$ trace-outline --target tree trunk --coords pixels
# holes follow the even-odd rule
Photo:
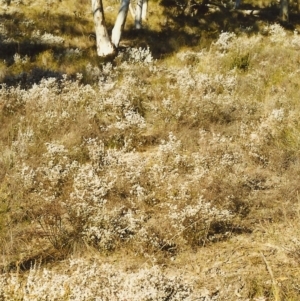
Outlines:
[[[147,0],[138,0],[137,3],[135,14],[135,28],[137,29],[141,29],[142,27],[142,21],[144,21],[146,20],[147,12],[147,8],[148,4]]]
[[[280,16],[282,21],[285,22],[289,22],[289,0],[280,0]]]
[[[118,47],[121,37],[122,32],[125,24],[128,12],[130,1],[131,0],[122,0],[120,9],[112,32],[112,42],[115,47]]]
[[[137,29],[141,29],[142,27],[142,14],[143,0],[138,0],[137,3],[135,13],[135,28]]]
[[[132,6],[130,2],[129,6],[129,10],[133,19],[135,19],[135,11]]]
[[[143,0],[142,13],[142,20],[145,21],[147,20],[148,2],[148,0]]]
[[[105,22],[103,7],[102,0],[91,0],[92,4],[92,8],[94,20],[96,36],[97,52],[98,56],[106,56],[114,53],[115,50],[113,45],[110,40],[110,38],[108,34]]]
[[[234,9],[238,9],[240,7],[241,1],[242,0],[236,0],[235,2]]]

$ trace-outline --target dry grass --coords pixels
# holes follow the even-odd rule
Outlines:
[[[123,44],[137,47],[124,47],[112,61],[99,60],[96,55],[92,20],[87,2],[49,1],[43,7],[38,0],[32,3],[12,1],[10,6],[2,5],[3,21],[0,25],[1,50],[0,129],[0,239],[1,251],[0,300],[142,300],[299,300],[300,235],[298,230],[299,218],[299,113],[299,57],[300,37],[276,24],[267,24],[267,19],[245,19],[233,12],[211,13],[183,19],[178,7],[172,8],[173,15],[167,10],[157,5],[150,6],[149,23],[142,33],[132,31],[130,19],[123,37]],[[109,27],[117,8],[117,3],[106,3]]]

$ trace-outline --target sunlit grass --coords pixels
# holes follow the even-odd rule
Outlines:
[[[1,43],[7,52],[1,52],[0,77],[0,242],[2,247],[0,256],[0,300],[37,300],[44,297],[50,300],[89,300],[94,297],[111,300],[190,300],[197,298],[224,300],[294,300],[298,294],[299,242],[299,149],[299,35],[287,31],[277,24],[265,24],[257,30],[222,32],[222,22],[204,28],[196,18],[185,23],[177,37],[175,29],[183,19],[167,20],[171,27],[166,29],[164,19],[157,14],[162,8],[153,3],[144,33],[135,33],[130,15],[123,37],[124,48],[110,61],[97,58],[89,3],[62,1],[34,2],[29,5],[13,2],[7,9],[0,27]],[[118,3],[107,3],[107,24],[111,27]],[[197,35],[203,30],[204,41]]]

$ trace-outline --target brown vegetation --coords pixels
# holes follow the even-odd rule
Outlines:
[[[294,33],[263,17],[243,16],[233,11],[205,12],[183,18],[178,7],[172,7],[172,14],[160,5],[151,4],[148,25],[140,34],[131,29],[132,20],[128,20],[122,45],[117,56],[111,61],[99,60],[96,54],[89,3],[52,0],[45,4],[13,1],[9,6],[2,5],[3,20],[0,26],[1,49],[0,130],[0,300],[277,300],[299,300],[300,234],[298,228],[300,218],[299,181],[300,113],[299,102],[300,38],[295,24]],[[118,4],[106,3],[107,18],[110,25]]]

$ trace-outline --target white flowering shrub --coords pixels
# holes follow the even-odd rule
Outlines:
[[[184,52],[180,52],[176,54],[176,56],[180,61],[189,63],[190,64],[197,63],[201,58],[204,55],[202,51],[201,52],[185,51]]]
[[[235,33],[226,32],[222,32],[219,37],[218,39],[214,44],[221,52],[225,52],[230,49],[235,41],[236,41],[237,37]]]
[[[200,197],[196,204],[192,205],[188,205],[179,209],[177,205],[173,206],[170,206],[170,217],[175,221],[171,224],[180,231],[187,242],[192,245],[200,245],[205,243],[210,240],[212,241],[216,239],[226,238],[232,228],[232,221],[233,215],[227,210],[220,210],[211,206],[211,204]]]
[[[141,48],[128,48],[123,52],[118,55],[118,59],[119,59],[123,62],[133,63],[138,64],[148,64],[153,63],[154,60],[149,47],[144,49],[144,48],[139,47]]]
[[[291,40],[291,44],[293,48],[298,49],[299,49],[300,45],[300,36],[298,31],[296,30],[294,30],[293,38]]]
[[[178,71],[170,71],[169,80],[167,84],[169,89],[178,96],[185,100],[179,103],[173,96],[169,96],[168,98],[163,100],[159,113],[163,119],[171,124],[179,124],[187,122],[192,126],[203,126],[207,120],[214,122],[226,123],[228,118],[231,119],[229,111],[233,110],[236,105],[232,96],[233,93],[237,86],[236,76],[232,74],[212,76],[208,74],[193,71],[192,68],[185,67]],[[189,110],[189,106],[193,106],[193,111]]]
[[[95,246],[99,249],[108,250],[114,249],[118,241],[130,239],[139,228],[142,221],[131,209],[124,206],[115,207],[107,201],[106,197],[116,184],[117,176],[113,174],[101,175],[106,168],[112,164],[101,146],[96,140],[90,139],[85,142],[92,163],[81,164],[70,159],[69,152],[62,144],[46,143],[47,152],[43,156],[46,163],[44,167],[32,168],[24,165],[20,171],[20,178],[28,193],[28,197],[29,214],[42,228],[52,245],[56,248],[68,247],[73,241],[85,241]],[[72,185],[71,193],[65,186]],[[65,200],[61,195],[70,194]]]
[[[265,254],[277,281],[287,270],[279,271],[288,260],[284,259],[283,248],[269,239],[271,231],[277,238],[276,226],[278,221],[283,229],[290,226],[285,220],[298,221],[294,207],[299,189],[299,100],[298,35],[291,36],[277,25],[269,25],[267,35],[254,34],[249,37],[223,32],[209,50],[195,51],[183,47],[178,54],[155,61],[149,49],[127,48],[111,62],[103,62],[92,56],[85,57],[94,41],[87,38],[77,47],[77,39],[65,42],[58,36],[44,35],[35,28],[36,22],[21,25],[33,32],[32,40],[38,44],[36,58],[19,53],[10,55],[9,62],[3,62],[5,71],[14,67],[19,79],[39,61],[48,69],[50,62],[71,70],[72,76],[64,75],[59,71],[30,84],[23,80],[18,86],[9,81],[0,88],[0,240],[1,247],[0,278],[0,300],[197,300],[239,300],[272,299],[272,284],[261,254]],[[299,247],[296,231],[289,240],[291,252],[296,252]],[[0,26],[1,40],[9,38],[9,26]],[[281,287],[286,292],[295,290],[285,281]],[[59,2],[48,1],[48,6],[55,7]],[[250,281],[258,276],[265,277],[262,281]],[[75,19],[82,25],[76,13]]]
[[[23,57],[23,59],[17,52],[14,56],[14,60],[15,64],[26,64],[28,62],[29,58],[28,56]]]
[[[78,48],[72,49],[74,48],[68,48],[65,53],[66,56],[71,58],[73,57],[77,58],[82,56],[82,51]]]
[[[40,30],[37,30],[33,32],[31,37],[33,42],[40,44],[56,45],[63,44],[64,42],[64,38],[57,36],[54,35],[50,33],[45,32],[44,34],[41,34]]]
[[[266,28],[266,29],[270,36],[270,40],[273,42],[280,43],[285,42],[286,32],[283,27],[276,23],[275,23]]]
[[[21,276],[12,274],[8,279],[0,278],[0,294],[1,300],[17,300],[16,297],[25,300],[74,300],[78,301],[97,300],[127,300],[127,299],[139,301],[148,300],[154,301],[167,299],[175,301],[186,300],[191,300],[194,296],[191,281],[187,282],[179,277],[166,275],[158,266],[146,267],[139,270],[130,272],[117,269],[112,264],[102,264],[96,261],[93,263],[79,259],[71,259],[67,264],[64,273],[57,273],[56,271],[34,266],[30,269],[29,273],[22,282]]]

